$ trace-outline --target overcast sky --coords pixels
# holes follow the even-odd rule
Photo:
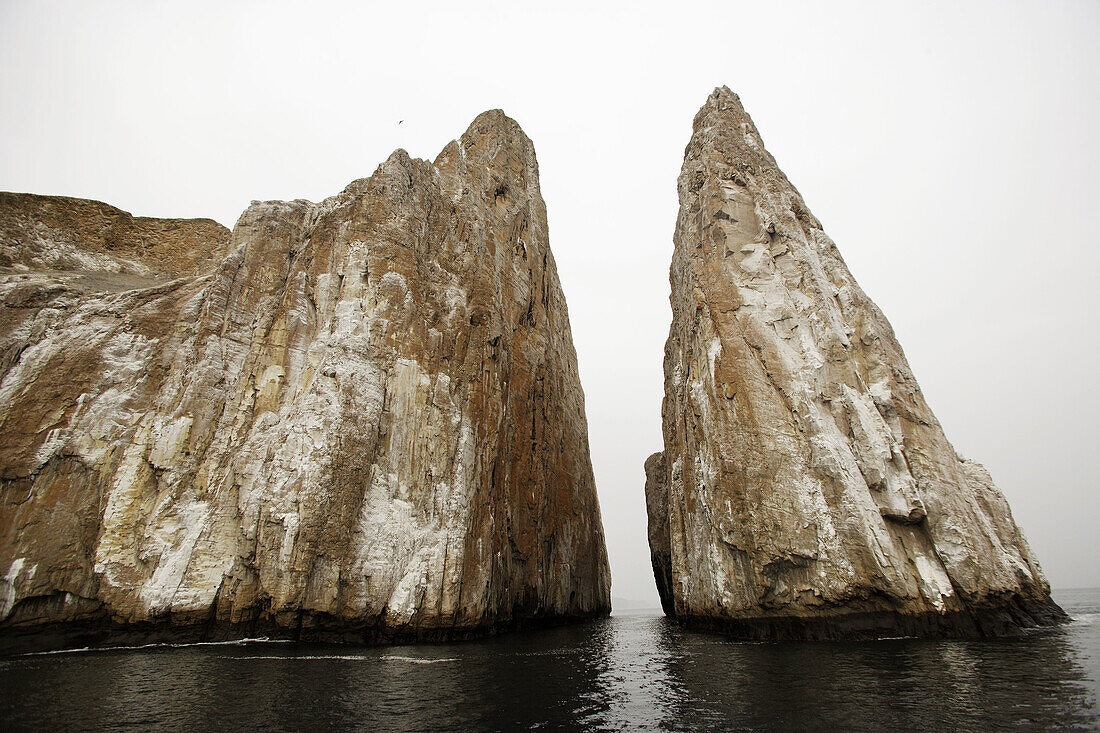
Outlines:
[[[645,532],[643,460],[660,447],[661,359],[670,321],[668,272],[677,207],[675,184],[694,114],[715,86],[725,84],[739,94],[775,158],[836,242],[857,280],[889,317],[930,404],[958,450],[990,468],[1055,587],[1100,586],[1100,510],[1096,474],[1099,409],[1097,300],[1100,271],[1100,2],[741,3],[545,3],[533,10],[524,3],[62,3],[2,1],[0,9],[0,189],[100,199],[141,216],[212,217],[231,227],[250,199],[322,199],[372,171],[398,146],[430,160],[482,110],[503,107],[536,143],[554,253],[568,302],[586,399],[593,459],[611,558],[615,597],[654,601]]]

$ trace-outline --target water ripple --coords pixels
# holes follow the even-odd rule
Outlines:
[[[5,658],[0,664],[0,721],[4,729],[118,730],[216,728],[399,730],[502,730],[525,729],[694,731],[742,729],[935,729],[968,730],[1094,727],[1100,725],[1096,705],[1100,656],[1100,591],[1081,592],[1065,604],[1076,621],[1064,627],[1009,639],[974,641],[904,639],[854,643],[740,643],[718,636],[687,632],[662,617],[631,614],[586,624],[467,643],[376,648],[273,643],[260,640],[210,645],[164,645]]]

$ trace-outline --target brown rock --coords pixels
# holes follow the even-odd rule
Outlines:
[[[431,164],[398,150],[373,174],[323,202],[253,202],[234,228],[227,258],[208,274],[116,292],[79,292],[39,328],[24,329],[24,344],[5,366],[0,387],[0,576],[0,632],[9,638],[53,625],[71,642],[73,630],[177,630],[208,637],[255,633],[354,640],[456,638],[517,626],[589,617],[610,611],[610,579],[589,454],[584,406],[565,304],[549,245],[534,148],[515,122],[496,110],[482,115]],[[96,232],[66,248],[51,241],[4,243],[14,262],[32,267],[82,266],[93,255],[148,268],[141,275],[182,274],[223,247],[215,240],[186,256],[137,258],[130,234],[122,257]],[[69,213],[52,206],[52,221],[87,221],[88,201]],[[4,303],[20,299],[18,274],[0,279]],[[23,306],[38,315],[52,306],[40,296]],[[39,225],[8,223],[2,231],[40,231]],[[141,232],[179,231],[145,220]],[[173,239],[151,237],[154,250],[171,249]]]
[[[97,272],[162,280],[208,273],[225,257],[230,231],[211,219],[164,219],[137,217],[101,202],[66,197],[0,192],[0,268],[12,268],[16,270]]]
[[[886,318],[856,284],[836,248],[772,158],[735,94],[717,88],[697,115],[679,181],[680,208],[671,273],[673,320],[665,351],[664,452],[646,462],[652,558],[666,611],[688,621],[752,638],[895,635],[899,633],[994,634],[1064,618],[1002,495],[981,467],[958,457],[924,399]]]

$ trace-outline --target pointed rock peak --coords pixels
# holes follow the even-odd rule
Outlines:
[[[375,175],[380,174],[387,177],[396,176],[407,177],[416,167],[419,160],[423,165],[424,163],[421,159],[413,158],[404,148],[398,148],[392,152],[384,162],[377,169]]]
[[[855,282],[832,242],[768,152],[736,95],[720,86],[697,113],[679,181],[680,204],[670,276],[673,319],[665,351],[664,452],[645,463],[651,558],[664,608],[683,619],[743,636],[820,638],[909,634],[988,635],[1063,620],[1037,561],[1014,522],[1005,500],[982,467],[959,459],[923,396],[888,321]]]
[[[754,147],[761,148],[763,144],[758,131],[750,116],[746,111],[738,95],[725,86],[715,88],[694,118],[692,142],[696,142],[701,136],[710,138],[723,137],[727,138],[737,136]]]
[[[524,201],[536,201],[542,206],[538,185],[538,166],[533,144],[516,121],[509,117],[499,108],[480,113],[460,138],[447,144],[432,163],[443,179],[444,189],[453,195],[460,191],[479,191],[496,204]]]
[[[484,134],[497,130],[504,130],[510,128],[519,128],[518,123],[507,115],[502,109],[492,109],[480,113],[472,122],[467,130],[467,134],[473,132]]]
[[[464,148],[481,147],[496,149],[503,147],[515,147],[533,152],[533,144],[516,121],[508,116],[500,109],[493,109],[481,113],[472,122],[460,139]]]
[[[697,126],[701,120],[714,113],[738,114],[748,117],[738,95],[725,86],[715,88],[697,114],[694,121]]]
[[[723,85],[715,88],[708,98],[705,106],[719,107],[724,106],[734,105],[743,110],[739,96],[731,90],[727,86]]]
[[[408,152],[402,148],[398,148],[391,153],[381,167],[385,170],[395,167],[406,167],[411,164],[412,159]]]
[[[380,165],[369,178],[351,182],[344,190],[344,194],[363,195],[372,185],[376,186],[387,185],[391,194],[402,191],[407,191],[413,184],[413,179],[426,173],[430,169],[431,163],[422,159],[412,157],[404,148],[398,148],[392,152],[384,162]]]
[[[508,121],[515,122],[510,119],[502,109],[497,108],[484,111],[476,117],[471,125],[472,126],[480,122],[485,122],[500,125]]]

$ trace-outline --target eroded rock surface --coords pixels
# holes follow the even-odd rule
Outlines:
[[[23,309],[22,325],[4,334],[0,405],[0,633],[6,638],[50,628],[72,642],[74,630],[157,633],[183,628],[210,637],[257,633],[354,640],[456,638],[508,627],[604,614],[610,610],[608,565],[589,455],[585,413],[566,307],[550,249],[533,145],[514,121],[496,110],[482,115],[431,164],[398,150],[373,174],[323,202],[253,202],[224,242],[216,225],[191,224],[185,237],[182,224],[129,218],[102,204],[37,198],[0,208],[6,269],[0,280],[3,307]],[[55,283],[33,284],[57,271],[70,273]],[[72,272],[101,279],[77,287]]]
[[[751,637],[803,637],[870,636],[901,633],[992,634],[1063,619],[1038,564],[986,470],[956,454],[923,397],[887,320],[856,284],[834,244],[771,157],[736,95],[725,88],[715,90],[697,116],[678,184],[680,204],[671,274],[673,320],[665,350],[664,451],[646,462],[651,547],[657,583],[667,612],[686,620]]]
[[[0,192],[0,267],[18,272],[41,271],[104,273],[159,280],[204,274],[212,270],[225,256],[230,234],[228,229],[210,219],[165,219],[137,217],[101,202],[67,197]]]

